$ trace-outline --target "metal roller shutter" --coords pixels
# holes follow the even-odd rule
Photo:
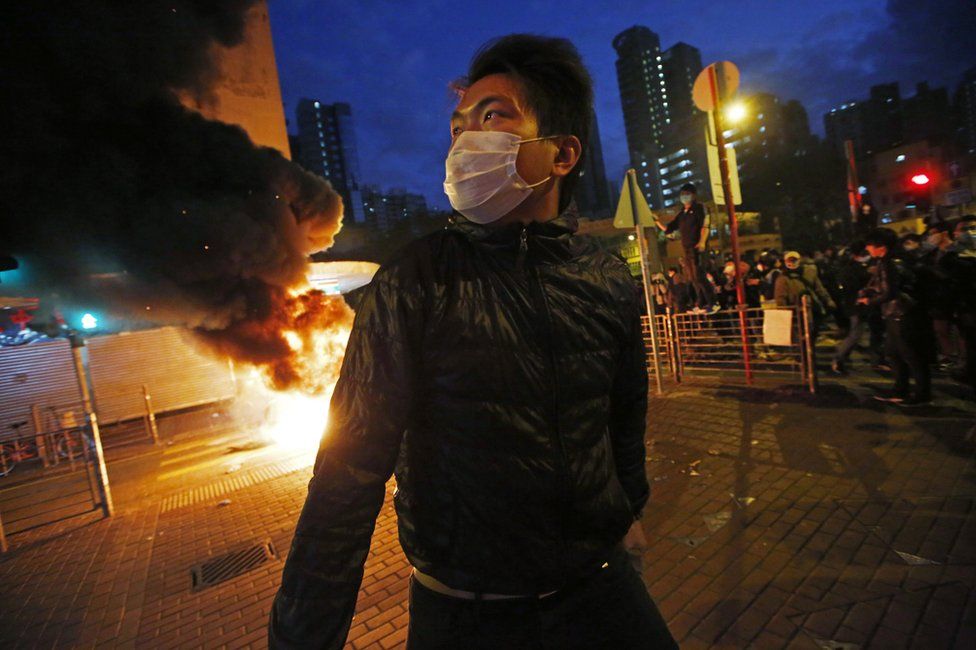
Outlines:
[[[143,384],[147,385],[151,394],[154,411],[159,413],[217,401],[233,397],[235,393],[233,375],[228,363],[201,354],[186,339],[189,335],[186,331],[171,327],[90,338],[87,342],[89,371],[97,413],[103,424],[140,417],[145,413],[141,389]]]
[[[44,410],[50,407],[81,411],[81,397],[69,342],[63,338],[50,341],[0,348],[0,439],[13,435],[11,423],[26,421],[27,425],[20,428],[20,435],[34,434],[31,406],[37,404]]]

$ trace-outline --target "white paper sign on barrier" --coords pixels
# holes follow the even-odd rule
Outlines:
[[[764,309],[763,332],[763,341],[765,345],[782,346],[788,346],[793,344],[792,337],[793,324],[792,322],[794,310],[790,309]]]

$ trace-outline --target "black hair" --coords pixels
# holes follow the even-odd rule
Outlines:
[[[878,246],[883,246],[887,248],[889,252],[893,252],[898,243],[898,237],[895,232],[887,228],[875,228],[868,233],[865,239],[865,245]]]
[[[696,188],[694,184],[689,182],[690,183],[686,183],[680,187],[679,192],[688,192],[696,195]]]
[[[590,133],[593,108],[593,85],[591,77],[574,45],[567,39],[527,34],[512,34],[488,41],[475,54],[470,64],[465,82],[470,85],[487,76],[500,73],[514,76],[523,86],[527,106],[531,109],[538,121],[539,136],[562,135],[574,135],[580,140],[583,150],[575,166],[562,180],[559,201],[560,213],[569,205],[582,168]]]
[[[908,241],[912,241],[917,243],[921,243],[922,237],[915,233],[909,233],[901,236],[901,242],[903,243]]]

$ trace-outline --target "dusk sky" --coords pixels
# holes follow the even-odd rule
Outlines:
[[[897,0],[741,1],[617,2],[498,0],[490,3],[362,1],[270,0],[269,6],[285,108],[294,131],[294,108],[301,97],[348,102],[353,109],[363,181],[386,188],[401,187],[424,194],[432,205],[448,207],[441,188],[444,156],[449,142],[448,120],[454,101],[447,84],[464,73],[472,53],[489,38],[517,31],[567,37],[577,45],[595,80],[596,108],[608,176],[612,184],[619,184],[628,159],[611,41],[618,32],[639,23],[658,33],[664,49],[681,40],[701,49],[703,64],[727,58],[741,69],[743,90],[775,92],[782,100],[798,99],[806,106],[814,132],[823,135],[822,113],[843,102],[865,97],[871,84],[899,80],[903,97],[912,95],[919,80],[954,89],[963,71],[976,64],[976,9],[972,0]]]

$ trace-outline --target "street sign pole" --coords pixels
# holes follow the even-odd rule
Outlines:
[[[729,223],[734,263],[734,274],[742,344],[742,352],[747,385],[753,382],[747,326],[746,309],[743,281],[740,266],[741,260],[738,237],[738,226],[731,187],[728,161],[722,122],[722,98],[719,91],[715,64],[707,68],[713,111],[713,118],[715,126],[721,180]]]
[[[859,221],[861,217],[860,210],[860,202],[859,183],[856,166],[853,144],[852,140],[845,140],[845,154],[847,165],[847,183],[848,197],[851,217],[850,222],[849,236],[853,238],[855,236]]]
[[[629,169],[627,173],[627,180],[630,192],[630,199],[636,238],[638,244],[645,300],[648,319],[654,365],[656,391],[658,395],[663,394],[662,386],[659,349],[655,324],[655,315],[654,304],[651,287],[651,274],[648,267],[647,250],[645,239],[645,229],[640,221],[637,200],[637,193],[640,189],[636,179],[636,173],[634,169]]]

